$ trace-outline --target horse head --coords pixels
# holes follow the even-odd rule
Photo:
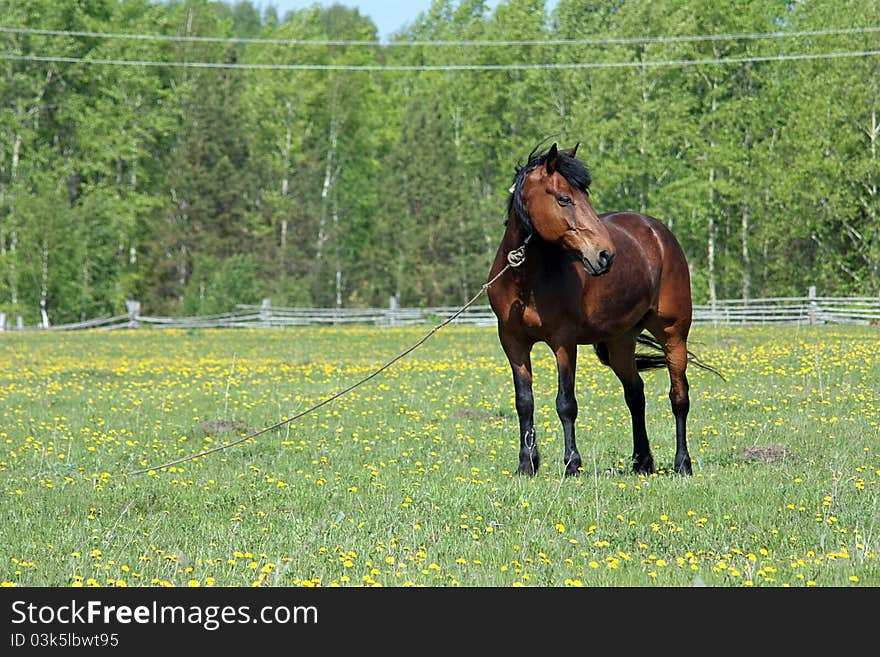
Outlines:
[[[587,273],[596,277],[608,272],[616,254],[610,234],[591,205],[589,198],[590,177],[587,168],[575,157],[577,146],[560,152],[555,142],[546,154],[530,157],[529,163],[518,172],[512,190],[511,208],[529,232],[534,231],[545,241],[557,244],[582,261]]]

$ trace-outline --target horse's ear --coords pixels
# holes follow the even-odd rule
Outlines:
[[[577,142],[574,147],[565,151],[562,152],[569,157],[574,158],[576,155],[577,150],[579,146],[579,142]]]
[[[547,174],[552,174],[556,171],[558,152],[557,145],[558,144],[554,143],[549,150],[545,162],[545,166]]]

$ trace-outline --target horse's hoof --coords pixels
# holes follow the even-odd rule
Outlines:
[[[521,475],[534,476],[536,473],[540,464],[540,458],[537,451],[533,451],[520,455],[520,461],[517,473]]]
[[[565,475],[568,476],[575,476],[579,474],[581,469],[582,463],[580,455],[578,453],[574,453],[566,460]]]
[[[685,457],[680,459],[676,458],[674,466],[675,472],[682,475],[692,475],[692,466],[690,456]]]
[[[633,472],[637,474],[650,475],[656,472],[652,457],[649,453],[647,456],[634,455],[633,460]]]

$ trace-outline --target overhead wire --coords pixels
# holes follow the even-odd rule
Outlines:
[[[337,64],[186,61],[160,61],[149,59],[133,59],[61,56],[57,55],[0,53],[0,60],[121,66],[290,71],[300,70],[381,72],[386,71],[481,71],[682,67],[786,61],[819,60],[878,56],[880,50],[861,49],[813,53],[807,52],[690,59],[639,60],[488,64]],[[414,46],[437,47],[538,46],[673,43],[727,40],[772,39],[879,33],[880,27],[873,26],[759,33],[744,33],[619,37],[590,37],[578,39],[518,40],[461,40],[393,41],[389,43],[359,40],[318,40],[147,34],[45,29],[0,26],[0,33],[32,35],[153,41],[264,44],[306,46],[366,46],[381,47]]]
[[[870,26],[847,28],[830,28],[818,30],[782,31],[763,33],[735,33],[692,35],[652,35],[628,37],[589,37],[573,39],[479,40],[398,40],[387,42],[371,40],[319,39],[291,39],[244,37],[218,37],[191,35],[171,35],[44,29],[0,26],[0,33],[134,40],[185,42],[203,42],[233,44],[299,45],[344,46],[407,47],[441,46],[462,47],[554,46],[563,45],[590,45],[735,40],[773,39],[880,33],[880,26]]]
[[[626,68],[685,67],[705,65],[718,65],[782,61],[814,60],[880,56],[880,49],[823,53],[803,53],[784,55],[730,57],[687,60],[653,60],[606,62],[529,63],[511,64],[424,64],[402,65],[366,64],[362,65],[342,64],[269,64],[225,62],[133,60],[58,56],[0,54],[0,60],[64,63],[121,66],[192,68],[289,71],[302,70],[337,71],[485,71]]]

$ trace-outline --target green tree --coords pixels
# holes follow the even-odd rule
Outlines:
[[[268,296],[285,305],[384,305],[392,295],[405,305],[460,304],[483,284],[502,230],[512,173],[534,146],[546,137],[568,146],[581,142],[579,154],[593,170],[593,201],[598,211],[632,209],[653,214],[673,228],[689,256],[695,300],[799,294],[815,283],[824,294],[880,292],[880,58],[876,3],[654,1],[558,0],[551,14],[540,0],[504,0],[492,9],[485,0],[439,0],[383,46],[370,19],[340,4],[279,14],[270,7],[261,14],[253,1],[36,0],[0,4],[0,24],[23,30],[2,32],[4,58],[0,60],[0,311],[33,324],[44,319],[59,323],[124,312],[126,299],[138,298],[150,314],[218,312]],[[381,70],[386,65],[430,66],[427,70]],[[284,68],[291,63],[341,68]],[[131,38],[125,33],[175,38]],[[41,61],[46,55],[75,61]]]
[[[380,85],[372,77],[355,72],[312,69],[275,72],[250,78],[245,97],[246,115],[252,126],[254,162],[260,181],[260,211],[265,240],[264,270],[275,303],[314,303],[337,306],[363,302],[371,275],[363,268],[372,238],[374,207],[376,203],[375,178],[385,102]],[[304,45],[300,42],[337,40],[376,41],[376,29],[371,21],[340,5],[326,9],[314,8],[288,14],[284,23],[265,34],[273,39],[294,41],[299,62],[315,65],[361,65],[375,63],[378,47],[319,45]],[[248,61],[259,63],[287,60],[292,47],[283,43],[255,46],[247,53]]]
[[[184,303],[187,290],[203,292],[212,272],[196,268],[197,263],[212,263],[219,259],[253,251],[255,244],[255,223],[249,143],[241,137],[240,118],[241,75],[234,69],[199,69],[182,68],[173,81],[180,120],[171,149],[164,186],[169,203],[163,204],[162,217],[147,243],[147,265],[152,276],[150,305],[158,312],[174,312]],[[232,37],[233,19],[224,17],[215,4],[200,0],[192,0],[175,8],[174,18],[181,37],[199,36]],[[184,40],[177,45],[173,54],[178,62],[224,61],[234,63],[239,55],[235,43]],[[189,285],[192,277],[197,279],[196,285]]]
[[[880,291],[880,196],[880,163],[878,150],[880,135],[880,58],[867,56],[802,62],[792,66],[785,82],[789,111],[779,141],[780,155],[788,165],[786,175],[780,178],[779,204],[786,206],[781,218],[799,237],[797,248],[803,263],[803,274],[823,292],[835,291],[874,296]],[[798,52],[875,51],[880,47],[880,35],[870,31],[858,32],[859,28],[875,25],[880,17],[880,7],[875,3],[846,2],[833,5],[819,2],[798,3],[792,14],[792,29],[808,31],[820,24],[823,28],[856,29],[850,34],[800,37],[789,46]]]

